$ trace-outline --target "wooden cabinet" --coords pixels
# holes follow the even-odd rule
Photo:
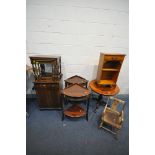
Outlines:
[[[40,109],[61,109],[62,107],[61,95],[62,83],[61,64],[61,57],[59,56],[34,56],[30,57],[31,62],[35,79],[34,83],[34,87],[36,92],[38,104]]]
[[[99,85],[116,85],[116,84],[119,74],[125,55],[123,54],[108,54],[100,53],[99,65],[98,66],[97,76],[96,80]]]
[[[49,77],[54,80],[61,79],[62,74],[61,73],[61,58],[62,57],[58,56],[40,55],[36,56],[31,56],[30,58],[32,66],[35,79],[39,79],[43,77],[47,77],[47,78]]]
[[[51,81],[38,80],[34,82],[34,87],[36,92],[38,104],[39,104],[40,109],[61,109],[62,107],[61,94],[62,84],[62,80],[55,81],[49,80]]]

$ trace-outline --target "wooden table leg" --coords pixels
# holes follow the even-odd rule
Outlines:
[[[98,97],[96,104],[96,107],[94,111],[96,113],[97,110],[99,106],[99,104],[102,99],[102,96],[101,93]]]

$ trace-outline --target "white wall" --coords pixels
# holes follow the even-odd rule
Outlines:
[[[74,75],[80,75],[89,80],[95,79],[97,71],[97,66],[99,62],[99,56],[100,52],[113,53],[124,53],[127,55],[123,64],[118,80],[118,85],[120,86],[121,92],[119,93],[126,94],[129,92],[128,87],[128,76],[129,72],[128,67],[128,56],[129,58],[128,49],[128,4],[128,0],[27,0],[27,64],[30,65],[29,56],[38,54],[42,54],[61,55],[62,61],[63,79],[67,78]],[[31,82],[29,79],[28,83],[28,87],[29,85],[28,93],[30,93],[31,87]]]

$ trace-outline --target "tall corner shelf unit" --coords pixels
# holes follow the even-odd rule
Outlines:
[[[105,86],[109,85],[113,86],[116,85],[117,80],[119,75],[120,70],[125,56],[125,54],[108,54],[100,53],[99,66],[98,64],[97,79],[96,77],[97,84]]]

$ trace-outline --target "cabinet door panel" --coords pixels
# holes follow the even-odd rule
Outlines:
[[[61,107],[60,98],[60,93],[59,84],[54,84],[50,86],[50,91],[51,101],[50,105],[53,107]]]
[[[40,108],[59,108],[61,107],[60,96],[59,84],[51,84],[47,83],[49,84],[35,84],[35,88],[37,96],[38,102]]]
[[[48,101],[49,103],[48,98],[47,84],[36,84],[35,87],[36,92],[37,96],[38,103],[40,108],[44,108],[48,107]]]

